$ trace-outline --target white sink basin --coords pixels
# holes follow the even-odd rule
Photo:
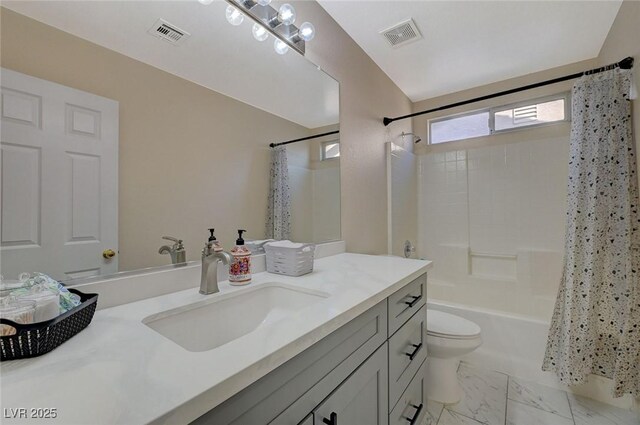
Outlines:
[[[189,351],[197,352],[211,350],[249,333],[261,326],[278,321],[308,306],[328,297],[326,293],[304,289],[280,283],[268,283],[226,294],[217,295],[206,300],[149,316],[142,321],[146,325]]]

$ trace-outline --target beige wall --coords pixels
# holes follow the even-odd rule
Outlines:
[[[385,128],[382,123],[382,117],[402,115],[411,112],[411,102],[402,92],[372,60],[315,1],[294,1],[298,16],[313,23],[317,29],[317,36],[307,45],[307,57],[340,82],[340,109],[341,171],[342,237],[346,240],[348,252],[385,253],[387,248],[387,217],[385,141],[400,143],[399,135],[403,131],[411,131],[410,120],[395,123]]]
[[[189,260],[198,259],[209,227],[216,227],[219,239],[229,248],[235,239],[235,228],[247,228],[249,237],[261,238],[264,234],[270,156],[268,142],[307,136],[310,130],[117,53],[2,8],[1,32],[2,48],[0,61],[3,67],[119,101],[120,107],[119,193],[119,231],[120,269],[125,270],[169,263],[169,257],[157,254],[162,235],[171,235],[185,239]]]
[[[631,56],[635,58],[635,67],[634,75],[636,88],[640,89],[640,1],[624,0],[618,14],[601,50],[598,59],[601,65],[605,65],[616,62],[626,57]],[[633,105],[634,107],[633,115],[634,129],[634,134],[636,145],[636,152],[640,154],[640,104],[640,100],[636,100]],[[640,173],[638,173],[638,178],[640,183]]]

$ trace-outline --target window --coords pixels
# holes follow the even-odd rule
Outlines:
[[[556,122],[569,120],[569,110],[568,93],[548,97],[474,112],[461,115],[457,115],[435,119],[429,121],[429,143],[434,144],[484,136],[518,129],[544,125]]]
[[[481,111],[473,113],[459,116],[448,117],[436,120],[430,122],[430,143],[439,143],[477,137],[490,135],[491,131],[489,125],[489,111]]]
[[[494,132],[496,132],[518,128],[544,124],[566,120],[567,112],[567,107],[566,96],[557,98],[539,100],[534,103],[530,103],[517,105],[513,105],[492,110],[492,114],[494,121]]]
[[[333,141],[329,141],[321,143],[321,160],[327,160],[341,157],[340,156],[340,146],[339,141],[335,140]]]

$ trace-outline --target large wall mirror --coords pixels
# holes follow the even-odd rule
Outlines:
[[[1,8],[2,122],[2,181],[1,266],[4,279],[14,279],[22,272],[43,272],[63,281],[172,264],[171,256],[159,253],[160,246],[172,243],[161,238],[168,235],[183,240],[187,261],[199,260],[210,227],[227,250],[234,244],[237,229],[247,229],[246,239],[265,239],[273,161],[282,160],[268,145],[325,133],[329,135],[286,145],[291,240],[317,243],[340,239],[339,88],[337,82],[297,52],[276,53],[272,36],[261,42],[254,39],[249,18],[237,26],[230,25],[225,18],[226,1],[215,1],[207,6],[195,1],[96,2],[92,1],[4,1]],[[158,38],[157,29],[164,24],[182,32],[175,43]]]

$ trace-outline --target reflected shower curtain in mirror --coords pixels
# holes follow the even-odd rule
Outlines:
[[[271,157],[270,184],[266,225],[266,238],[273,239],[290,239],[291,215],[291,208],[289,178],[286,149],[283,145],[272,149]]]
[[[574,85],[572,95],[572,126],[571,131],[564,269],[551,324],[543,366],[543,370],[555,372],[563,384],[579,384],[585,382],[589,373],[612,378],[614,382],[614,396],[618,397],[627,392],[640,397],[640,215],[638,211],[639,199],[635,152],[632,132],[630,92],[631,86],[631,71],[615,69],[581,77]]]

